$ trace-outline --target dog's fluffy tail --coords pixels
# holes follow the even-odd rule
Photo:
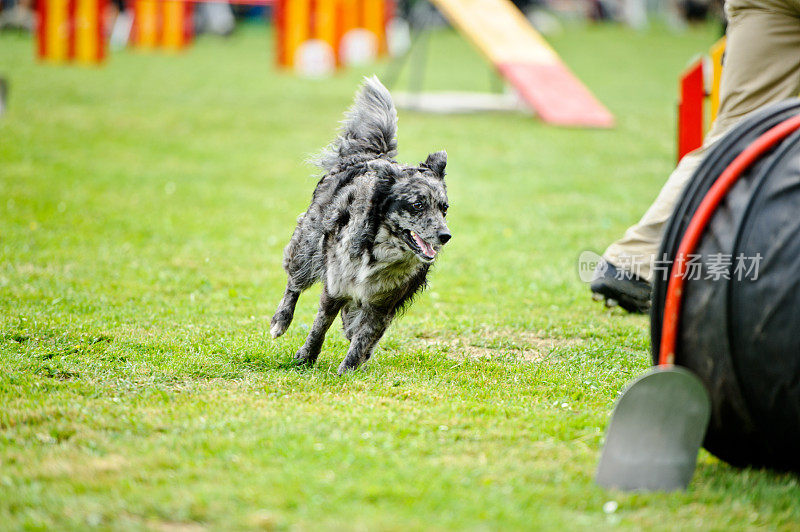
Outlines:
[[[375,75],[365,79],[355,98],[354,103],[346,114],[338,137],[313,161],[328,173],[341,160],[351,156],[365,155],[377,158],[383,155],[390,157],[396,156],[397,150],[396,134],[397,130],[397,114],[390,93],[381,83]]]

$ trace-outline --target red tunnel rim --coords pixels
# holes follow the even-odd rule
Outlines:
[[[695,251],[702,235],[717,208],[728,192],[745,171],[765,153],[792,133],[800,128],[800,114],[785,120],[764,133],[740,153],[725,169],[705,196],[692,218],[680,242],[666,293],[659,357],[659,366],[670,366],[674,364],[678,328],[687,258]]]

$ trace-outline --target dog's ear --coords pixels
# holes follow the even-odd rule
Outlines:
[[[440,151],[430,154],[427,158],[425,162],[420,165],[421,166],[430,169],[438,178],[444,178],[445,174],[445,169],[447,161],[447,155],[446,151]]]

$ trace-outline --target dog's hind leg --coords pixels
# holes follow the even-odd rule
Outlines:
[[[283,297],[271,321],[270,333],[273,338],[281,336],[287,329],[292,321],[295,309],[301,290],[294,289],[290,283],[287,287]]]
[[[348,341],[352,340],[354,330],[353,325],[358,312],[357,307],[350,304],[347,304],[343,306],[340,313],[343,328],[343,332]]]
[[[312,365],[316,360],[322,347],[326,333],[335,319],[345,301],[341,299],[335,299],[329,296],[326,289],[323,287],[318,311],[310,332],[304,344],[297,352],[295,356],[295,360],[298,364],[305,365]]]
[[[378,342],[385,332],[391,320],[390,316],[373,308],[366,307],[352,313],[348,318],[348,324],[346,328],[346,334],[351,341],[347,354],[338,369],[338,374],[341,375],[348,371],[356,368],[371,357],[372,353]]]
[[[318,256],[320,252],[313,245],[312,231],[303,223],[306,218],[306,212],[298,216],[298,224],[293,233],[289,243],[284,250],[283,267],[288,277],[285,293],[271,321],[270,332],[273,338],[281,336],[291,324],[299,295],[318,280],[318,274],[315,264],[319,263]]]

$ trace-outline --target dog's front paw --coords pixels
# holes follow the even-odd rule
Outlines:
[[[281,313],[276,313],[271,321],[270,332],[272,338],[277,338],[285,333],[290,323],[290,321],[281,316]]]
[[[350,371],[354,371],[360,364],[360,361],[356,361],[345,359],[340,365],[337,371],[338,375],[341,376]]]
[[[306,347],[301,347],[296,353],[293,360],[297,366],[310,366],[314,364],[317,358],[316,354],[309,353],[305,348]]]

